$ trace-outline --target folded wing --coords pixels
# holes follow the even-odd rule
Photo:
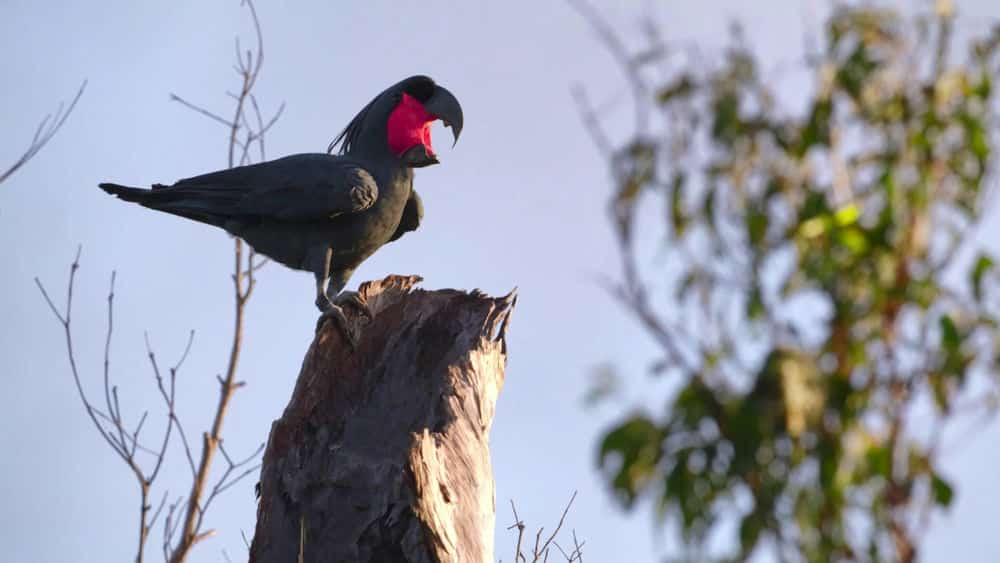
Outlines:
[[[273,161],[216,172],[181,180],[170,186],[156,185],[150,191],[107,183],[99,185],[106,192],[153,209],[220,226],[231,220],[247,220],[255,218],[294,222],[320,221],[344,214],[361,212],[371,207],[378,198],[378,188],[374,177],[360,165],[345,158],[322,154],[296,155]]]

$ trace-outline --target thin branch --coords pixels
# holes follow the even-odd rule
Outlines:
[[[599,115],[594,107],[590,102],[583,85],[576,84],[571,90],[572,95],[577,106],[584,124],[594,143],[603,155],[611,154],[613,151],[613,147],[600,122]]]
[[[181,439],[182,444],[189,467],[191,471],[192,477],[195,477],[197,473],[191,448],[187,436],[179,419],[175,416],[173,419],[175,425],[178,431],[178,435]]]
[[[101,436],[108,444],[123,460],[127,462],[127,450],[116,442],[112,435],[107,432],[99,421],[95,413],[96,409],[92,405],[87,397],[82,385],[73,347],[71,328],[73,295],[76,273],[79,268],[79,259],[83,248],[79,246],[76,255],[70,267],[69,280],[67,286],[67,293],[66,308],[64,313],[60,313],[38,277],[33,278],[36,284],[50,308],[63,327],[66,348],[72,376],[80,399],[89,417]]]
[[[514,517],[515,523],[506,529],[510,530],[516,527],[518,530],[518,534],[515,552],[515,559],[514,563],[518,563],[520,561],[524,561],[525,559],[522,553],[522,544],[525,527],[525,525],[518,516],[513,500],[511,498],[510,503]]]
[[[175,94],[171,93],[170,96],[170,100],[177,102],[192,110],[205,116],[229,128],[233,127],[235,124],[228,120],[206,109],[196,105]]]
[[[169,393],[164,389],[162,376],[147,334],[144,335],[147,353],[158,387],[167,409],[167,423],[160,449],[156,458],[156,462],[147,479],[147,483],[151,483],[157,476],[162,466],[176,418],[175,411],[175,380],[176,368],[171,369],[171,379]],[[193,337],[193,330],[189,337],[188,342],[182,356],[177,365],[182,364],[190,348]]]
[[[201,455],[196,465],[185,434],[178,428],[193,475],[193,480],[177,544],[170,554],[169,563],[179,563],[184,560],[192,547],[212,532],[201,532],[205,512],[216,497],[237,482],[255,471],[256,467],[247,469],[234,478],[230,478],[234,471],[241,469],[244,463],[234,464],[222,447],[222,428],[233,394],[244,384],[235,380],[242,343],[245,308],[255,286],[254,272],[262,265],[255,262],[255,254],[251,248],[245,253],[242,240],[237,237],[234,241],[234,257],[233,278],[235,315],[233,335],[228,364],[224,376],[220,377],[220,391],[218,404],[211,429],[203,435]],[[248,8],[254,28],[257,46],[255,51],[242,52],[238,36],[235,43],[237,63],[236,68],[241,78],[241,86],[238,94],[232,95],[236,101],[232,120],[223,120],[214,114],[208,115],[229,126],[229,136],[227,163],[230,168],[250,162],[249,148],[256,142],[262,160],[266,157],[263,137],[283,111],[283,103],[272,119],[265,124],[258,102],[252,92],[261,71],[264,52],[263,37],[256,9],[252,1],[246,0],[242,3]],[[216,451],[221,451],[229,466],[210,492],[205,489]],[[257,123],[256,131],[247,115],[248,106],[252,107]],[[245,133],[244,138],[238,138],[241,128]],[[239,149],[241,153],[237,162],[235,151]]]
[[[560,519],[556,528],[551,535],[545,544],[546,546],[554,540],[564,524],[566,516],[571,508],[574,501],[578,494],[575,490],[563,511],[560,517]]]
[[[123,419],[118,387],[111,383],[110,370],[111,343],[114,326],[114,304],[116,275],[112,271],[107,299],[107,328],[104,342],[102,374],[106,412],[94,406],[84,389],[73,346],[72,331],[72,312],[76,273],[79,268],[81,249],[79,248],[71,266],[67,289],[65,311],[60,311],[39,279],[34,280],[53,314],[63,327],[71,373],[80,399],[99,434],[135,475],[140,492],[139,534],[136,561],[142,563],[145,555],[145,545],[151,527],[158,519],[166,502],[165,494],[154,512],[149,502],[151,488],[165,462],[173,429],[175,425],[187,449],[186,437],[176,413],[176,378],[191,350],[194,334],[193,330],[179,359],[170,369],[170,381],[166,383],[147,334],[145,339],[147,353],[155,380],[166,408],[166,427],[158,450],[143,447],[140,438],[149,414],[148,410],[143,412],[134,428],[128,430]],[[139,452],[150,454],[153,458],[151,471],[145,471],[136,456]],[[179,521],[175,518],[177,507],[173,505],[168,512],[167,528],[176,530]],[[189,453],[189,463],[193,466]]]
[[[55,135],[61,128],[81,97],[88,83],[85,79],[67,108],[61,102],[54,116],[50,113],[40,122],[28,147],[22,155],[7,169],[0,173],[0,183],[2,183],[35,156]]]
[[[110,384],[110,348],[114,325],[113,320],[114,288],[117,274],[112,270],[109,286],[109,291],[107,299],[107,326],[104,350],[103,379],[104,392],[107,410],[113,425],[118,433],[119,442],[125,450],[127,434],[124,429],[117,394]],[[133,459],[138,437],[136,432],[133,436],[133,447],[128,457]]]
[[[224,446],[221,442],[218,449],[228,464],[227,468],[218,480],[201,508],[201,514],[205,513],[214,499],[228,489],[260,468],[260,463],[243,470],[238,476],[230,477],[233,473],[248,465],[262,453],[265,446],[263,443],[248,457],[240,461],[234,462],[225,450]]]
[[[128,429],[124,423],[118,389],[112,382],[110,371],[114,317],[115,275],[113,271],[107,301],[107,331],[105,336],[102,379],[106,413],[94,405],[84,390],[73,347],[71,324],[75,276],[79,266],[80,248],[70,268],[65,310],[58,308],[39,279],[34,280],[53,314],[63,327],[72,376],[80,399],[99,434],[132,471],[140,487],[139,535],[136,562],[142,563],[150,529],[164,514],[162,551],[165,560],[174,563],[186,560],[193,545],[214,534],[214,530],[202,531],[205,514],[213,500],[260,468],[252,462],[263,452],[263,444],[247,459],[233,461],[222,445],[222,427],[233,393],[245,384],[235,380],[242,342],[245,307],[255,286],[255,274],[268,260],[258,260],[252,248],[244,251],[243,241],[235,239],[233,272],[235,315],[232,345],[224,377],[220,377],[219,401],[210,430],[204,433],[201,454],[196,463],[190,442],[177,414],[177,376],[191,350],[194,334],[192,330],[180,358],[167,372],[162,370],[147,334],[145,338],[146,352],[166,413],[166,427],[156,450],[143,446],[140,437],[150,413],[144,411],[133,429]],[[240,164],[251,162],[250,148],[255,147],[262,160],[266,157],[264,137],[284,112],[284,103],[267,122],[252,91],[259,77],[263,59],[263,40],[254,4],[248,0],[243,3],[250,10],[257,41],[257,50],[242,53],[237,39],[237,69],[242,79],[232,121],[173,94],[170,99],[227,127],[229,131],[228,165],[233,168],[237,148],[241,150]],[[192,477],[190,494],[168,504],[166,491],[155,508],[149,502],[152,485],[164,467],[170,442],[176,427]],[[59,111],[54,119],[47,117],[39,127],[32,142],[35,152],[58,130],[82,93],[82,87],[67,112]],[[208,479],[216,450],[224,457],[228,466],[219,480],[208,490]],[[149,472],[144,470],[137,457],[139,452],[153,456]],[[250,108],[253,112],[253,124],[248,114]],[[29,150],[24,160],[35,154]],[[1,177],[1,182],[16,166]]]
[[[168,508],[164,523],[162,545],[162,550],[164,561],[170,561],[173,551],[171,545],[181,520],[174,517],[178,514],[178,509],[182,506],[184,497],[179,497],[176,501],[170,504]]]
[[[573,533],[574,551],[568,555],[555,541],[564,524],[567,515],[577,495],[575,490],[563,511],[556,527],[543,543],[542,538],[544,528],[539,528],[535,535],[535,539],[532,549],[532,556],[531,563],[547,562],[553,544],[566,558],[569,563],[582,562],[582,545],[577,539],[575,532]],[[525,524],[518,516],[515,505],[511,499],[510,503],[515,522],[506,528],[509,530],[517,529],[518,533],[515,554],[514,563],[529,563],[522,549],[525,528]]]
[[[263,120],[262,115],[255,95],[251,94],[250,98],[257,122],[257,128],[253,135],[254,140],[258,143],[261,161],[266,160],[266,154],[264,141],[266,134],[269,130],[277,121],[283,113],[285,106],[284,102],[281,103],[277,111],[266,124]]]
[[[633,97],[635,128],[638,137],[643,137],[648,125],[648,110],[647,99],[648,88],[640,73],[641,60],[638,60],[629,53],[628,49],[615,32],[609,22],[592,6],[585,0],[568,0],[569,4],[586,20],[608,51],[616,60],[624,71]]]

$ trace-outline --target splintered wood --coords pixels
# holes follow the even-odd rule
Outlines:
[[[307,562],[356,563],[492,563],[495,516],[494,484],[487,442],[496,403],[503,382],[506,359],[505,331],[517,298],[512,294],[499,298],[453,290],[426,291],[414,288],[420,277],[391,276],[383,280],[362,284],[359,293],[373,312],[372,321],[348,307],[349,328],[360,336],[354,350],[334,323],[325,323],[307,352],[292,398],[280,419],[273,423],[262,465],[257,525],[250,553],[251,563]]]

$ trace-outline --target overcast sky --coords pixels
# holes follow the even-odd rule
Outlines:
[[[0,168],[21,154],[39,120],[87,79],[90,85],[64,129],[33,161],[0,188],[0,375],[4,384],[0,405],[5,432],[0,433],[0,543],[8,562],[125,562],[134,555],[137,489],[129,473],[95,433],[75,395],[57,322],[51,317],[31,280],[38,275],[60,298],[77,244],[84,246],[73,317],[78,359],[90,392],[99,391],[107,283],[112,269],[118,272],[112,372],[124,398],[126,415],[135,421],[147,404],[158,415],[159,402],[144,355],[143,332],[147,331],[162,362],[175,360],[192,328],[198,335],[182,375],[180,406],[190,434],[206,427],[217,397],[215,375],[225,368],[232,322],[231,241],[222,231],[116,201],[95,188],[101,180],[137,185],[174,180],[225,166],[226,136],[222,127],[168,100],[171,91],[225,114],[231,110],[225,91],[238,87],[232,68],[234,36],[251,39],[248,17],[237,1],[47,2],[0,0]],[[580,492],[568,522],[587,543],[588,562],[652,562],[670,551],[670,537],[654,533],[648,505],[629,517],[615,507],[594,469],[595,439],[622,408],[584,409],[581,399],[593,366],[609,362],[629,377],[623,404],[658,394],[665,384],[645,375],[654,347],[595,283],[596,275],[617,272],[614,249],[604,210],[608,187],[606,167],[586,135],[571,101],[570,86],[580,82],[603,100],[622,93],[620,74],[584,22],[561,1],[451,2],[259,2],[267,53],[258,93],[266,112],[286,101],[287,111],[267,139],[269,156],[321,151],[357,110],[384,87],[410,74],[428,73],[456,94],[466,111],[461,143],[451,151],[437,128],[442,165],[417,171],[415,184],[427,208],[422,228],[380,251],[357,271],[350,286],[391,273],[423,275],[425,288],[476,288],[499,296],[519,285],[521,296],[509,337],[510,362],[492,436],[498,507],[497,557],[512,561],[510,498],[529,527],[552,526],[574,489]],[[312,334],[316,315],[311,275],[272,265],[262,270],[249,310],[240,378],[249,384],[236,395],[225,431],[227,449],[238,455],[259,445],[285,405]],[[994,561],[1000,550],[995,499],[1000,498],[995,424],[952,456],[948,474],[958,481],[958,499],[949,514],[937,518],[927,541],[926,561]],[[737,16],[766,62],[793,62],[805,24],[816,25],[825,3],[783,0],[766,3],[706,0],[655,4],[665,35],[721,47],[729,19]],[[246,559],[241,530],[251,537],[254,525],[253,479],[232,490],[211,512],[207,524],[220,532],[195,550],[195,563]],[[985,0],[958,4],[972,27],[1000,16],[1000,6]],[[623,30],[636,30],[636,18],[648,1],[602,7]],[[188,475],[177,451],[160,481],[182,495]],[[149,546],[159,554],[159,530]]]

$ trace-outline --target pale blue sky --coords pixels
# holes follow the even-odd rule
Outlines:
[[[166,182],[224,166],[226,140],[221,126],[168,101],[170,91],[227,114],[236,76],[231,70],[235,34],[249,38],[248,18],[236,1],[108,1],[97,3],[0,0],[0,167],[20,154],[39,120],[88,78],[89,88],[65,127],[39,156],[0,188],[0,317],[0,373],[7,391],[0,395],[5,430],[0,436],[0,543],[9,562],[126,562],[134,553],[137,492],[128,472],[93,432],[71,385],[60,333],[31,280],[37,274],[60,296],[76,246],[84,245],[75,316],[78,359],[92,391],[98,391],[107,276],[118,269],[117,312],[112,369],[133,418],[147,405],[160,407],[144,356],[143,333],[146,329],[164,362],[177,357],[191,328],[198,333],[182,378],[180,406],[191,434],[205,427],[216,398],[215,374],[224,369],[231,329],[231,241],[220,231],[116,201],[96,189],[99,180],[138,184]],[[259,2],[267,53],[258,93],[266,109],[287,102],[285,115],[267,139],[270,157],[321,150],[360,107],[385,86],[413,73],[428,73],[455,93],[465,108],[466,125],[460,145],[450,151],[437,129],[443,165],[417,172],[416,184],[427,210],[420,230],[381,250],[358,271],[351,285],[390,273],[420,273],[426,287],[480,288],[497,295],[519,285],[521,299],[509,334],[510,362],[492,436],[498,507],[498,557],[511,562],[509,498],[529,526],[552,525],[574,489],[581,491],[567,523],[586,541],[589,562],[653,562],[670,548],[669,537],[655,536],[646,507],[633,516],[622,515],[609,499],[593,466],[595,437],[618,411],[613,407],[588,412],[580,402],[591,367],[609,361],[630,375],[629,397],[654,396],[665,385],[643,375],[654,348],[594,282],[595,274],[615,271],[617,261],[604,212],[608,176],[575,113],[569,86],[582,81],[601,99],[619,93],[620,75],[584,22],[562,2]],[[249,385],[237,394],[226,428],[228,450],[238,454],[259,444],[287,401],[316,320],[310,275],[273,265],[262,271],[249,310],[241,377]],[[948,468],[960,487],[952,512],[937,519],[927,543],[927,561],[993,561],[1000,550],[995,503],[1000,496],[996,425],[957,453]],[[765,60],[792,62],[806,20],[816,21],[825,3],[786,0],[763,3],[707,0],[657,4],[666,36],[719,46],[731,17],[740,17]],[[251,479],[213,508],[207,524],[220,534],[196,548],[194,563],[245,559],[240,530],[252,535],[255,513]],[[959,3],[971,23],[1000,17],[1000,7],[985,1]],[[160,484],[174,483],[175,496],[186,488],[186,470],[177,451]],[[627,31],[646,2],[624,2],[608,12]],[[158,554],[159,529],[150,546]]]

